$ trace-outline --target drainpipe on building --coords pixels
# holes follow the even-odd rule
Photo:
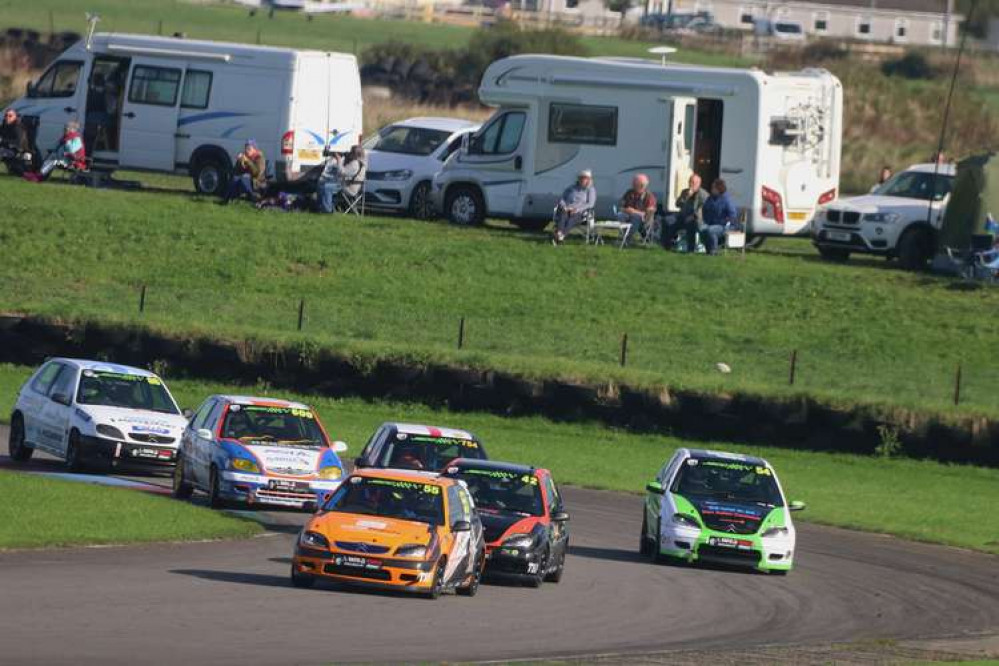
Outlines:
[[[946,49],[950,46],[949,40],[952,15],[954,8],[954,0],[947,0],[943,28],[943,41],[942,39],[943,48]]]

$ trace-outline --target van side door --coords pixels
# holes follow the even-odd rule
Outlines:
[[[179,103],[184,68],[178,63],[160,61],[148,58],[136,57],[132,61],[121,119],[119,166],[172,172],[175,168],[175,152]]]

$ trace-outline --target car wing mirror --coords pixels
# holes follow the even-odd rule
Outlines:
[[[806,505],[804,502],[795,500],[789,503],[788,509],[791,511],[801,511],[805,509]]]
[[[189,421],[190,421],[194,414],[193,410],[189,408],[183,408],[182,413],[183,417]]]
[[[333,442],[332,448],[334,452],[338,453],[342,453],[348,451],[348,446],[346,442],[340,440]]]
[[[198,429],[196,433],[199,438],[210,441],[214,440],[214,436],[211,430],[206,428]]]
[[[70,399],[68,395],[62,392],[58,392],[51,395],[50,398],[52,401],[66,406],[70,406]]]
[[[552,514],[552,521],[561,523],[569,521],[570,517],[568,513],[564,511],[560,511]]]
[[[646,491],[657,494],[664,494],[664,489],[661,483],[657,481],[651,481],[646,486]]]
[[[464,520],[460,520],[455,522],[452,526],[452,531],[456,533],[463,532],[467,532],[471,531],[471,522]]]

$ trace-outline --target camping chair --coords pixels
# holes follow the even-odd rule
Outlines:
[[[662,221],[655,211],[649,211],[646,215],[644,223],[644,227],[641,240],[643,245],[648,246],[657,246],[661,243],[662,231]]]
[[[577,230],[584,235],[586,244],[603,242],[596,233],[594,225],[595,221],[594,211],[591,209],[583,212],[581,222],[570,230],[570,233]],[[551,221],[553,228],[557,229],[557,218],[559,210],[558,203],[553,209]]]
[[[341,188],[339,194],[341,205],[341,211],[345,214],[352,214],[360,216],[364,216],[365,212],[365,195],[366,165],[363,165],[354,178],[341,180]],[[351,194],[348,189],[355,186],[357,190],[355,194]]]

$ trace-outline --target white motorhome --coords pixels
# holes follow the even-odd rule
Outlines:
[[[842,124],[842,85],[831,73],[817,69],[773,75],[756,69],[732,69],[666,64],[643,60],[526,55],[497,60],[486,70],[478,93],[482,102],[499,109],[468,142],[468,146],[451,157],[435,179],[434,194],[438,207],[453,223],[477,224],[487,216],[511,219],[524,228],[541,229],[551,218],[556,199],[582,169],[592,169],[598,194],[597,215],[608,216],[637,173],[646,173],[666,210],[675,210],[675,201],[695,170],[707,185],[720,176],[753,235],[806,235],[816,209],[836,197],[839,178]]]
[[[64,51],[12,106],[36,125],[36,145],[43,154],[56,147],[65,122],[76,119],[83,129],[86,148],[97,168],[189,173],[199,193],[218,193],[226,182],[233,160],[247,139],[255,139],[267,158],[269,174],[278,180],[293,180],[322,161],[324,148],[345,152],[359,140],[362,127],[362,103],[359,71],[353,55],[164,37],[98,33]]]

